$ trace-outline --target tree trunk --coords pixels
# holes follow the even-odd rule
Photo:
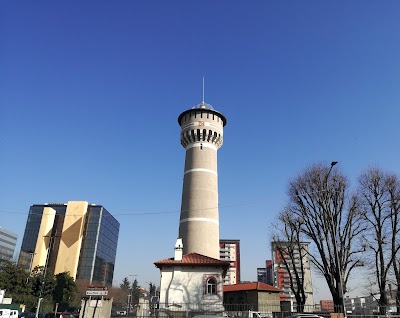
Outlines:
[[[344,313],[344,299],[342,298],[336,293],[337,294],[332,294],[332,298],[334,303],[334,312],[337,313]]]
[[[397,312],[396,312],[398,316],[400,313],[400,292],[399,288],[397,288],[396,297],[396,304]]]
[[[379,309],[380,315],[386,315],[388,302],[387,297],[385,292],[381,292],[380,294],[379,305]]]

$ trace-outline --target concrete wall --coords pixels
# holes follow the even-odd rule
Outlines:
[[[111,299],[105,299],[101,300],[100,298],[96,299],[91,299],[93,300],[86,299],[82,299],[81,304],[81,308],[79,318],[110,318],[111,316],[111,312],[113,300]]]
[[[279,293],[262,292],[258,292],[258,300],[259,308],[261,309],[267,307],[271,307],[275,310],[272,311],[280,311],[280,297]]]
[[[71,277],[76,278],[82,240],[83,229],[85,217],[88,207],[88,202],[84,201],[69,201],[68,203],[63,226],[54,274],[56,274],[67,271],[70,272]]]
[[[280,298],[279,293],[275,293],[263,291],[251,290],[246,291],[232,291],[224,293],[224,303],[233,305],[242,304],[246,305],[250,310],[264,312],[280,312]]]
[[[37,241],[32,262],[31,271],[37,266],[45,266],[50,242],[50,236],[51,236],[55,218],[56,211],[50,207],[46,207],[43,209],[43,213],[38,235]]]

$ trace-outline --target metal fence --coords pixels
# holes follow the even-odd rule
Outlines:
[[[198,315],[203,315],[236,318],[284,318],[301,313],[310,314],[314,314],[324,318],[400,318],[400,314],[398,314],[396,308],[391,307],[379,308],[367,308],[347,310],[346,316],[340,313],[340,308],[332,308],[329,310],[321,310],[320,306],[305,306],[302,308],[297,308],[294,306],[247,304],[198,303],[160,304],[143,303],[130,312],[124,312],[124,314],[113,314],[112,317],[117,317],[158,318],[192,318]]]

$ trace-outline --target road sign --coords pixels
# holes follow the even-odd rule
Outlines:
[[[88,288],[86,289],[91,290],[106,290],[109,288],[106,286],[93,286],[91,285],[86,287]]]
[[[108,295],[108,290],[87,290],[86,292],[86,296],[104,296]]]

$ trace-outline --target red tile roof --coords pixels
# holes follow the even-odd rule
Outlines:
[[[169,265],[192,266],[194,265],[199,266],[218,266],[227,269],[229,268],[230,264],[229,262],[223,261],[206,256],[196,253],[189,253],[191,254],[186,254],[182,256],[182,260],[180,261],[175,261],[174,258],[170,258],[154,262],[155,266],[159,268],[163,266],[164,265]]]
[[[232,285],[225,285],[223,286],[223,290],[224,292],[235,291],[256,290],[260,291],[277,292],[282,292],[281,290],[270,285],[264,283],[258,282],[252,282],[248,283],[244,283]]]

